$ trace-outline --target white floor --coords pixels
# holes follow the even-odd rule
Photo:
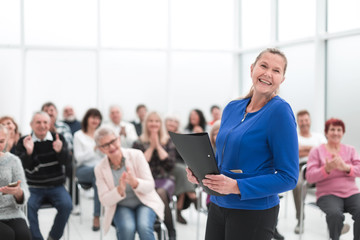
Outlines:
[[[93,210],[92,199],[88,198],[86,193],[82,192],[81,194],[82,208],[82,224],[80,221],[80,216],[71,215],[69,222],[70,236],[70,240],[100,240],[100,232],[94,232],[91,230],[92,222],[92,214]],[[200,212],[200,216],[192,205],[189,209],[183,211],[183,216],[188,220],[188,225],[176,224],[177,234],[177,240],[197,240],[204,239],[204,235],[206,220],[206,215]],[[321,211],[310,206],[305,206],[305,213],[306,217],[304,225],[305,229],[302,239],[305,240],[327,240],[327,233],[325,220],[325,216]],[[279,232],[284,235],[286,240],[295,240],[299,239],[299,235],[294,234],[294,228],[296,224],[294,205],[291,192],[285,194],[285,196],[281,201],[278,228]],[[53,221],[53,218],[56,212],[54,209],[45,209],[39,211],[39,219],[42,233],[45,239],[46,239]],[[346,223],[350,224],[351,227],[348,233],[341,236],[341,240],[349,240],[353,239],[353,222],[350,215],[346,214]],[[116,239],[114,228],[111,228],[108,234],[103,239],[107,240]],[[312,195],[308,195],[307,201],[312,201],[316,198]],[[199,227],[197,226],[199,216]]]

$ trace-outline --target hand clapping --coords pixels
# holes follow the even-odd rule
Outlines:
[[[23,144],[25,148],[28,155],[31,155],[33,152],[34,147],[34,143],[32,139],[31,135],[26,136],[23,140]]]

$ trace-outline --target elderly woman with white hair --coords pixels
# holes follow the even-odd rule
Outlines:
[[[24,213],[20,207],[26,205],[29,195],[29,191],[26,182],[23,168],[20,159],[16,156],[6,151],[6,147],[8,136],[8,131],[6,126],[0,124],[0,193],[1,191],[0,200],[1,209],[0,214],[0,227],[1,239],[6,240],[27,240],[31,239],[31,234],[26,222],[26,218]]]
[[[164,215],[164,205],[155,189],[155,183],[148,164],[143,153],[139,150],[121,148],[120,138],[111,127],[102,127],[96,130],[94,137],[96,145],[106,156],[95,168],[96,183],[100,202],[105,206],[104,229],[105,233],[107,233],[112,222],[115,225],[118,239],[124,240],[131,240],[135,239],[135,234],[137,231],[141,240],[151,240],[155,239],[153,226],[157,216],[162,220]]]

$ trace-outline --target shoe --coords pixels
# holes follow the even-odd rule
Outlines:
[[[92,230],[95,231],[99,231],[100,229],[100,221],[99,217],[94,217],[93,222]]]
[[[170,230],[168,236],[169,234],[169,240],[176,240],[176,231],[174,230]]]
[[[298,222],[296,226],[294,231],[296,235],[297,234],[300,234],[300,222]],[[303,228],[301,232],[302,234],[304,231],[304,225]]]
[[[283,236],[278,232],[277,228],[275,228],[274,235],[273,234],[273,239],[278,240],[284,240],[285,239],[284,236]]]
[[[350,227],[350,225],[348,224],[344,224],[342,230],[341,231],[341,235],[346,234],[348,231],[349,233]]]
[[[180,223],[183,224],[187,224],[187,221],[182,217],[181,212],[180,210],[177,210],[177,216],[176,220]]]

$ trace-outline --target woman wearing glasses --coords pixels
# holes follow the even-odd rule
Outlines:
[[[77,163],[76,176],[80,183],[84,183],[91,184],[94,190],[94,216],[92,230],[97,232],[100,228],[100,204],[98,196],[95,182],[94,167],[104,156],[100,151],[95,149],[94,134],[96,130],[100,125],[102,120],[102,116],[99,110],[94,108],[90,108],[86,113],[82,121],[82,129],[78,131],[74,134],[74,153],[75,159]]]
[[[97,148],[107,156],[95,167],[96,182],[101,203],[105,206],[104,227],[105,235],[113,222],[116,228],[117,239],[126,240],[131,240],[135,239],[135,234],[137,231],[141,240],[155,240],[153,227],[157,216],[162,220],[164,213],[164,205],[155,189],[155,183],[148,164],[144,155],[141,151],[133,149],[125,149],[121,148],[120,140],[112,128],[106,127],[102,127],[95,132],[95,139]]]

